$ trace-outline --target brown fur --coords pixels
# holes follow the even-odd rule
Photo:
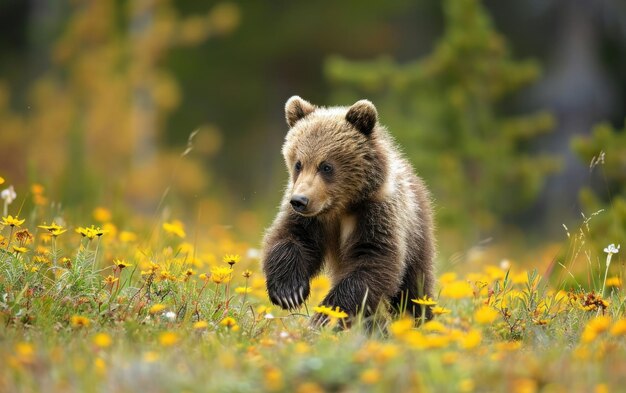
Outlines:
[[[339,307],[353,316],[360,312],[369,315],[383,302],[398,310],[401,304],[416,317],[421,316],[421,308],[409,300],[427,295],[432,297],[434,283],[433,262],[435,250],[430,196],[422,180],[416,176],[407,160],[402,156],[388,132],[377,122],[377,111],[371,102],[362,99],[350,107],[318,108],[296,96],[288,100],[285,110],[289,130],[282,150],[290,176],[279,213],[264,239],[263,269],[267,279],[268,294],[273,303],[287,309],[298,308],[309,296],[311,279],[326,266],[334,284],[322,304]],[[292,198],[306,197],[306,207],[298,212],[291,205]]]

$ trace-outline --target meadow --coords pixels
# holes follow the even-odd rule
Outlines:
[[[585,223],[571,233],[563,260],[537,261],[537,265],[551,267],[545,272],[512,262],[484,260],[481,268],[470,272],[440,270],[437,297],[412,300],[432,308],[434,319],[418,323],[406,317],[383,318],[373,331],[365,331],[362,322],[342,331],[345,314],[340,310],[315,308],[331,284],[323,275],[314,280],[308,305],[297,312],[288,312],[271,305],[266,295],[257,245],[242,242],[218,227],[201,232],[167,215],[127,220],[125,226],[117,226],[110,209],[102,206],[78,219],[71,212],[47,201],[43,187],[34,184],[30,190],[16,190],[31,197],[33,209],[23,210],[8,191],[3,194],[4,213],[0,220],[0,369],[0,392],[64,392],[68,391],[153,392],[364,392],[614,392],[626,390],[626,321],[622,285],[623,263],[618,245],[607,245],[602,260],[594,260],[586,254]],[[333,324],[320,329],[309,328],[309,317],[316,311],[328,314]]]

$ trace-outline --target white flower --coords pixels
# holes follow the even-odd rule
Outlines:
[[[270,313],[267,313],[264,317],[266,319],[272,319],[276,318]]]
[[[176,313],[172,311],[169,311],[163,314],[165,318],[171,321],[174,321],[176,318]]]
[[[604,252],[610,255],[617,254],[619,251],[621,245],[618,244],[616,248],[614,244],[611,244],[604,248]]]
[[[0,192],[0,198],[4,200],[5,204],[10,204],[15,200],[17,195],[16,194],[13,186],[11,184],[11,186],[4,190]]]

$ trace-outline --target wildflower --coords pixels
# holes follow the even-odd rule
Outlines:
[[[626,319],[620,319],[619,321],[615,322],[615,323],[611,329],[610,334],[613,336],[621,336],[626,335]]]
[[[114,265],[119,269],[121,270],[127,267],[132,266],[134,266],[122,259],[114,259],[113,261],[113,265]]]
[[[451,312],[451,310],[443,307],[437,306],[433,307],[432,306],[431,310],[434,315],[441,315],[446,314]]]
[[[5,181],[5,179],[4,178],[0,176],[0,185],[4,183]]]
[[[487,306],[483,306],[477,310],[474,314],[474,319],[477,323],[485,325],[493,323],[498,316],[498,312],[491,307]]]
[[[390,330],[393,335],[397,337],[400,337],[404,335],[413,328],[414,321],[410,318],[404,318],[393,322],[390,326]]]
[[[229,329],[234,331],[238,331],[239,329],[239,327],[235,319],[231,317],[225,317],[220,323],[221,326],[224,326]]]
[[[101,207],[96,207],[93,212],[93,218],[97,221],[102,223],[104,222],[108,222],[110,221],[112,217],[111,213],[108,209]]]
[[[332,319],[342,319],[348,317],[348,314],[343,311],[342,312],[338,306],[333,310],[333,308],[332,307],[322,306],[318,306],[313,308],[314,311],[321,314],[325,315],[331,318]]]
[[[165,305],[158,303],[153,305],[152,305],[149,310],[149,311],[150,314],[154,314],[159,312],[165,309],[166,307]]]
[[[15,345],[15,350],[16,356],[20,363],[26,364],[30,364],[34,362],[35,358],[35,350],[32,344],[25,342],[20,342]]]
[[[128,231],[121,231],[119,234],[119,240],[124,243],[128,243],[133,242],[137,240],[137,236],[135,233]]]
[[[90,325],[90,320],[87,318],[83,316],[77,315],[73,315],[70,320],[71,326],[74,327],[86,327]]]
[[[198,278],[204,281],[208,281],[209,280],[211,275],[210,274],[208,275],[205,273],[203,273],[199,275]]]
[[[619,251],[621,245],[618,244],[616,248],[614,244],[611,244],[604,248],[604,252],[610,255],[617,254]]]
[[[222,283],[226,283],[230,281],[232,270],[231,268],[217,267],[218,266],[211,268],[211,278],[214,283],[218,284]]]
[[[608,330],[611,323],[611,319],[607,316],[602,315],[597,317],[590,320],[585,327],[582,334],[581,339],[582,342],[587,343],[592,342],[600,334]]]
[[[608,287],[618,287],[618,288],[622,286],[622,281],[620,277],[614,276],[615,277],[611,277],[607,278],[606,285]]]
[[[25,247],[13,246],[12,248],[14,252],[18,254],[25,253],[29,250]]]
[[[208,326],[208,322],[203,320],[199,321],[198,321],[193,324],[193,328],[197,330],[202,330],[207,328]]]
[[[104,284],[107,285],[112,285],[120,279],[111,275],[108,275],[104,280]]]
[[[459,299],[473,297],[473,292],[472,288],[468,282],[462,281],[455,281],[443,286],[441,293],[441,297],[445,297],[455,299]]]
[[[196,274],[196,273],[192,268],[188,268],[185,272],[184,275],[188,277]]]
[[[106,333],[99,333],[94,336],[92,342],[93,340],[94,346],[95,345],[100,348],[105,348],[109,347],[112,343],[112,340],[110,336]]]
[[[182,222],[178,220],[175,220],[171,222],[164,222],[162,227],[167,233],[172,234],[181,238],[185,238],[186,234],[184,230],[184,227]]]
[[[475,329],[470,331],[463,336],[459,339],[459,343],[460,347],[467,350],[475,348],[480,344],[482,340],[482,336],[480,331]]]
[[[250,270],[247,269],[243,271],[242,276],[247,279],[251,277],[252,273]]]
[[[4,200],[5,205],[9,205],[10,204],[15,200],[17,196],[15,192],[14,188],[12,185],[5,189],[0,192],[0,199]]]
[[[429,306],[433,306],[437,304],[438,303],[431,298],[426,295],[425,294],[423,298],[415,299],[411,299],[411,301],[417,304],[422,305]]]
[[[223,260],[226,264],[227,262],[231,267],[232,269],[232,266],[240,261],[240,256],[238,255],[230,255],[226,254],[223,258]]]
[[[238,287],[234,289],[237,294],[246,294],[252,292],[252,288],[248,287]]]
[[[90,240],[94,239],[95,237],[99,237],[106,233],[108,231],[103,230],[99,227],[96,228],[93,224],[90,228],[84,227],[80,227],[76,229],[76,232],[89,239]]]
[[[15,237],[18,242],[22,245],[30,243],[33,239],[33,235],[27,230],[29,229],[25,229],[18,231],[15,233]]]
[[[148,351],[143,354],[143,361],[147,363],[152,363],[156,362],[159,358],[159,354],[157,352],[153,351]]]
[[[473,392],[475,389],[475,384],[473,380],[468,378],[460,381],[458,385],[458,390],[461,392]]]
[[[2,218],[1,224],[5,226],[18,227],[22,225],[25,221],[25,219],[20,220],[17,216],[14,217],[10,215],[7,216]]]
[[[159,342],[161,346],[167,347],[175,345],[179,340],[177,333],[167,331],[162,333],[159,336]]]
[[[278,368],[270,367],[266,369],[264,377],[265,383],[265,387],[270,391],[277,391],[282,389],[284,385],[282,373]]]
[[[377,369],[371,368],[365,370],[361,373],[360,378],[361,382],[365,383],[366,384],[374,384],[380,381],[381,378],[381,374]]]
[[[160,265],[156,264],[155,263],[151,261],[147,270],[143,270],[141,271],[141,275],[150,275],[156,273],[156,271],[160,269]]]
[[[172,312],[174,311],[169,311],[165,313],[164,312],[163,316],[170,321],[175,321],[176,319],[176,313]]]

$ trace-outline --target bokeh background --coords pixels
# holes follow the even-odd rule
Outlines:
[[[43,195],[41,189],[29,190],[33,183],[45,188],[45,198],[38,200],[80,216],[101,205],[110,209],[121,228],[136,215],[166,214],[185,220],[191,227],[220,227],[256,245],[275,213],[287,176],[279,151],[286,131],[283,104],[294,93],[320,105],[348,105],[363,97],[375,102],[382,122],[387,125],[430,188],[436,200],[440,257],[444,265],[464,262],[486,249],[521,258],[554,258],[565,249],[559,244],[582,225],[595,251],[611,243],[626,243],[626,3],[621,0],[532,0],[517,2],[462,0],[382,1],[247,2],[160,0],[1,0],[0,5],[0,175],[17,188],[19,204],[38,203],[27,194]]]

